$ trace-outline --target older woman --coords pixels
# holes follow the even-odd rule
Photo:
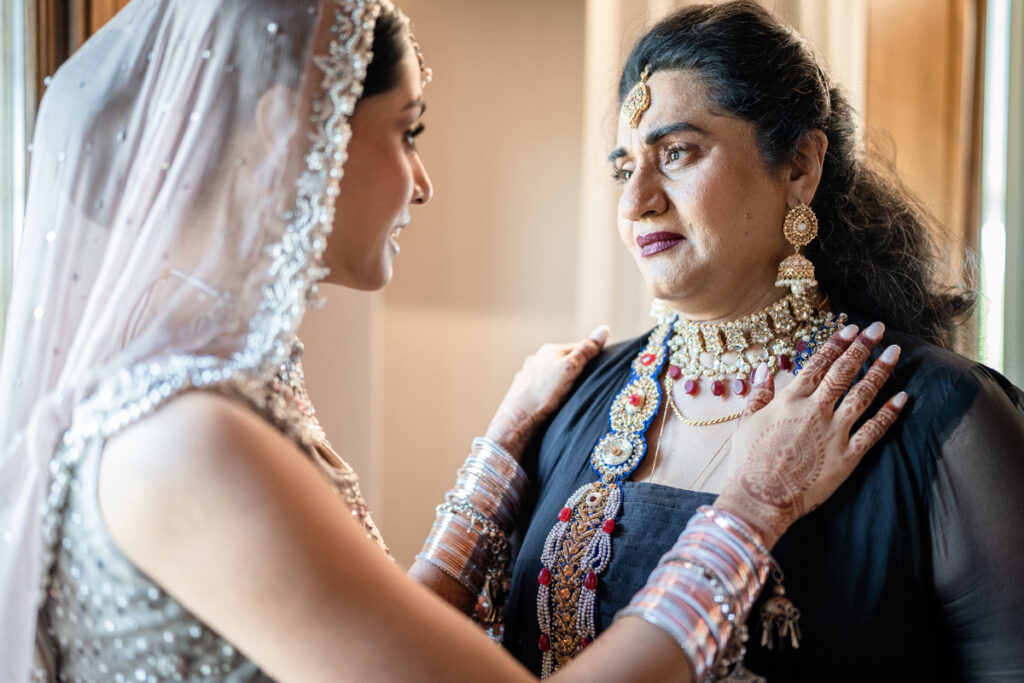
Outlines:
[[[886,340],[902,348],[901,367],[889,382],[915,397],[912,405],[833,498],[791,529],[777,545],[778,585],[750,624],[745,660],[731,671],[737,679],[798,680],[1016,680],[1024,677],[1024,549],[1020,541],[1024,499],[1022,393],[1001,376],[948,350],[957,323],[972,303],[966,294],[942,289],[931,250],[931,220],[897,182],[867,165],[857,152],[852,112],[801,39],[753,2],[688,7],[660,21],[636,44],[624,68],[619,89],[622,112],[611,162],[621,188],[618,231],[653,295],[668,305],[653,333],[608,350],[591,366],[525,460],[536,487],[534,507],[522,517],[504,644],[535,672],[552,672],[570,660],[625,606],[674,537],[673,530],[699,507],[712,501],[735,465],[731,449],[752,365],[765,358],[778,386],[784,386],[814,353],[829,322],[882,320]],[[608,550],[592,550],[603,521],[578,501],[588,485],[622,496]],[[642,444],[648,453],[625,478],[602,487],[601,456]],[[634,431],[615,427],[616,415],[627,410],[647,410],[654,419]],[[766,502],[786,490],[769,476],[748,481]],[[652,343],[670,355],[661,368],[645,366]],[[800,449],[789,449],[793,471],[809,466]],[[780,439],[799,422],[794,423],[764,438]]]

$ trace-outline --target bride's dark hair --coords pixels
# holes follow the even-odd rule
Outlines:
[[[652,70],[685,69],[697,74],[706,86],[713,107],[753,123],[763,162],[772,170],[787,162],[806,132],[819,128],[829,138],[821,180],[811,205],[820,220],[819,236],[807,249],[823,291],[845,309],[950,348],[958,325],[974,306],[975,293],[945,285],[943,264],[937,256],[933,237],[946,231],[885,163],[869,162],[857,144],[853,112],[842,92],[833,86],[802,39],[756,3],[745,1],[689,6],[661,20],[635,45],[623,70],[619,86],[620,103],[639,79],[642,69],[649,64]]]
[[[368,66],[363,86],[363,98],[388,91],[395,87],[401,79],[400,65],[407,52],[411,49],[411,41],[407,21],[393,8],[384,8],[378,17],[375,26],[372,47],[372,60]]]

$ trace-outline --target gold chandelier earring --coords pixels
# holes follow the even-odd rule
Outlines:
[[[819,231],[817,217],[811,208],[801,202],[796,206],[787,210],[783,225],[783,232],[786,239],[794,246],[795,253],[783,259],[779,266],[776,287],[789,287],[795,296],[801,299],[812,299],[817,289],[814,267],[811,261],[799,252],[813,240]]]

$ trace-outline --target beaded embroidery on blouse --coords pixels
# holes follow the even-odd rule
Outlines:
[[[66,505],[54,519],[61,543],[56,547],[46,600],[40,612],[40,625],[65,656],[60,665],[60,675],[83,680],[224,680],[265,680],[254,665],[141,572],[120,551],[109,536],[96,500],[97,478],[103,443],[98,437],[86,445],[72,472]],[[368,537],[387,551],[361,496],[354,471],[330,449],[305,389],[301,364],[302,344],[295,338],[289,359],[270,382],[239,376],[213,390],[241,399],[304,448],[348,505]],[[40,666],[51,672],[58,667],[53,661]],[[39,680],[50,680],[52,676],[37,673]]]
[[[356,473],[331,446],[316,416],[314,407],[306,391],[301,361],[304,348],[299,338],[293,338],[289,359],[279,366],[277,374],[267,383],[246,377],[229,383],[225,389],[240,396],[251,403],[283,432],[307,450],[351,509],[353,515],[363,528],[367,537],[388,553],[387,547],[371,517],[367,506],[360,492]]]

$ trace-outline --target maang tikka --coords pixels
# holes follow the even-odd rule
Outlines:
[[[633,86],[623,103],[621,113],[622,119],[633,129],[637,128],[642,115],[651,105],[650,92],[647,81],[651,71],[650,64],[646,64],[641,74],[640,81]]]
[[[779,266],[776,287],[789,287],[795,296],[803,298],[812,296],[817,287],[813,263],[800,253],[800,249],[813,241],[818,231],[818,220],[812,209],[802,202],[788,210],[784,218],[783,231],[785,237],[794,247],[795,253],[783,259]]]

